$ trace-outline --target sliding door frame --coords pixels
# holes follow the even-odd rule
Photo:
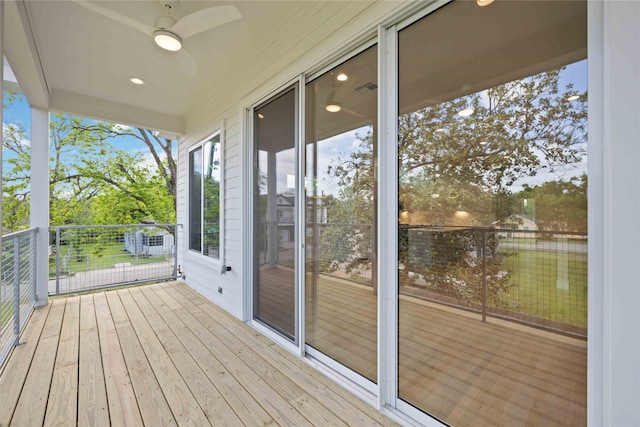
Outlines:
[[[304,268],[304,234],[300,232],[304,227],[302,213],[304,209],[304,187],[304,177],[300,172],[303,167],[304,155],[301,149],[304,114],[304,80],[301,75],[295,79],[291,80],[252,102],[243,111],[245,139],[248,143],[246,149],[245,162],[247,169],[245,176],[245,201],[247,208],[245,212],[246,237],[245,253],[246,259],[245,268],[246,278],[244,290],[244,306],[245,312],[244,321],[263,334],[295,354],[304,356],[304,330],[303,326],[304,312],[303,272]],[[258,108],[277,98],[293,88],[295,99],[294,135],[296,139],[294,145],[296,179],[294,225],[294,299],[295,303],[294,320],[295,329],[293,342],[255,317],[255,286],[257,275],[254,237],[256,232],[254,221],[254,213],[257,208],[254,196],[254,188],[257,171],[254,162],[256,144],[254,132],[254,111]]]

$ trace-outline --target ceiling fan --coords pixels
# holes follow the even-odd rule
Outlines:
[[[166,50],[172,51],[183,68],[188,75],[197,75],[197,68],[192,56],[183,46],[183,42],[190,37],[201,32],[214,28],[239,19],[241,15],[237,8],[232,5],[216,6],[199,10],[177,20],[171,16],[172,2],[167,0],[161,2],[167,13],[157,17],[153,27],[135,20],[127,16],[87,0],[72,0],[77,4],[101,15],[112,19],[139,31],[153,38],[157,45]]]

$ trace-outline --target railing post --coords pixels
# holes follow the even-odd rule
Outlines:
[[[177,253],[178,231],[178,227],[177,223],[174,227],[174,235],[173,246],[172,244],[173,250],[174,266],[173,271],[174,279],[177,279],[178,275],[177,270],[178,266]]]
[[[483,296],[482,301],[482,322],[486,322],[487,310],[487,290],[486,267],[486,253],[487,249],[486,245],[487,243],[487,235],[486,237],[487,230],[482,230],[482,292]]]
[[[60,228],[56,228],[56,295],[60,295],[60,240],[61,230]]]
[[[13,262],[14,288],[14,334],[15,338],[14,345],[16,346],[20,344],[19,340],[20,330],[20,246],[19,242],[20,236],[13,237],[13,247],[14,251]]]

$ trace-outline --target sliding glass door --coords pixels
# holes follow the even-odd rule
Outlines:
[[[354,372],[369,382],[377,382],[377,365],[376,194],[375,162],[377,155],[377,48],[373,46],[306,84],[306,96],[305,144],[306,150],[306,286],[306,326],[305,335],[308,352],[315,356],[323,355]]]
[[[452,2],[398,32],[398,280],[398,399],[451,425],[573,425],[586,425],[587,253],[587,60],[586,1],[497,1],[481,8],[473,1]]]
[[[253,113],[254,133],[254,180],[253,184],[254,200],[253,226],[254,230],[253,307],[253,318],[265,325],[292,342],[297,342],[297,319],[295,270],[296,242],[296,209],[298,202],[296,196],[296,169],[297,87],[293,87],[254,109]]]

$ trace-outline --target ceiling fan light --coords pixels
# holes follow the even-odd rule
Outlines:
[[[325,109],[329,112],[333,113],[341,111],[341,109],[342,109],[340,105],[336,103],[331,103],[327,105],[326,105]]]
[[[171,51],[179,51],[182,47],[182,42],[179,36],[169,31],[165,30],[156,30],[153,34],[154,42],[160,47],[166,50]]]

